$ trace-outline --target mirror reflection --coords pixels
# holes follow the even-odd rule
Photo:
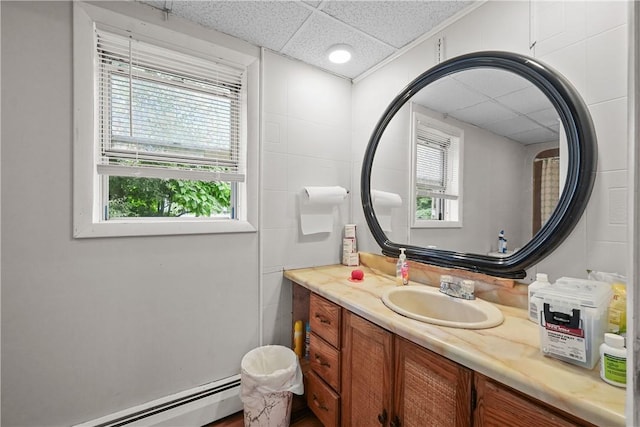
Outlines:
[[[510,255],[530,241],[552,213],[563,190],[566,173],[567,145],[557,112],[545,95],[529,81],[509,71],[490,68],[475,68],[461,71],[442,78],[427,86],[412,97],[392,119],[381,138],[372,169],[371,186],[373,190],[399,194],[403,206],[390,210],[372,203],[386,234],[394,241],[420,246],[501,257]]]

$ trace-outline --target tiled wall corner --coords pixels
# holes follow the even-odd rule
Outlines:
[[[350,222],[351,198],[360,195],[351,186],[351,82],[268,51],[264,54],[263,93],[263,118],[260,240],[262,257],[262,286],[263,344],[275,344],[290,345],[291,313],[291,284],[282,278],[282,270],[339,263],[343,224]],[[302,235],[299,223],[299,203],[305,186],[327,186],[339,185],[352,192],[334,211],[334,227],[331,233]]]

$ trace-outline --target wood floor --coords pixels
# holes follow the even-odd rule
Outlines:
[[[207,425],[203,427],[243,427],[243,412],[239,412],[225,418]],[[291,424],[291,427],[323,427],[322,423],[312,414],[309,414]]]

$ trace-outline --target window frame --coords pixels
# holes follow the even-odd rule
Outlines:
[[[258,169],[260,49],[214,32],[186,28],[178,22],[163,21],[161,11],[133,4],[114,4],[114,9],[122,9],[125,14],[101,7],[80,2],[74,2],[74,33],[73,37],[74,97],[73,238],[159,235],[175,235],[250,232],[257,231],[258,215]],[[94,25],[135,33],[136,37],[157,45],[210,60],[228,62],[246,67],[246,89],[243,94],[243,113],[246,118],[240,129],[242,134],[241,155],[245,160],[245,181],[237,184],[236,198],[237,208],[236,219],[201,218],[123,218],[102,220],[102,183],[96,167],[100,156],[98,144],[99,131],[96,103],[98,99],[94,63],[97,54],[94,42]]]
[[[448,124],[432,117],[433,113],[418,104],[411,103],[411,111],[410,115],[411,121],[411,180],[410,186],[411,190],[410,227],[416,229],[425,228],[463,228],[463,175],[464,131],[457,127]],[[417,133],[418,121],[433,129],[457,139],[456,145],[448,148],[446,157],[448,161],[458,163],[453,167],[447,167],[447,180],[452,180],[451,174],[457,173],[457,198],[453,200],[448,198],[432,198],[438,200],[440,207],[444,207],[445,220],[417,218],[416,200],[418,196],[417,173],[417,152],[418,138]],[[455,220],[445,218],[450,215],[456,215]],[[457,151],[457,155],[451,155],[453,150]]]

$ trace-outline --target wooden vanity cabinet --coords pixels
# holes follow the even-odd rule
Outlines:
[[[456,427],[469,426],[471,417],[471,395],[472,371],[393,334],[345,310],[343,314],[344,326],[343,330],[342,421],[344,426],[377,426]]]
[[[527,427],[534,426],[557,427],[573,427],[577,426],[594,427],[593,425],[549,406],[480,374],[474,373],[474,385],[477,395],[476,406],[474,414],[474,427],[494,426]]]
[[[595,427],[589,423],[482,375],[394,334],[323,298],[296,285],[294,311],[294,318],[308,318],[312,329],[310,340],[309,369],[305,376],[305,392],[307,404],[325,427],[350,426],[415,427],[472,427],[494,426],[527,427],[533,426],[558,427],[576,426]]]
[[[344,309],[343,316],[342,383],[342,402],[341,409],[343,426],[389,426],[392,415],[393,392],[393,334],[354,314]]]
[[[309,347],[309,362],[310,370],[306,375],[306,390],[307,404],[325,427],[340,426],[340,380],[341,370],[340,365],[341,361],[340,350],[342,322],[342,308],[335,304],[313,293],[309,297],[309,319],[311,331]]]
[[[473,371],[400,337],[396,336],[395,341],[395,395],[394,415],[400,423],[395,426],[436,427],[466,427],[470,425],[472,402],[472,383]]]

